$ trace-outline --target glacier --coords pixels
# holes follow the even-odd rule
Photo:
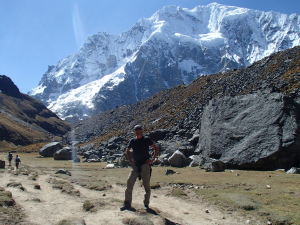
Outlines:
[[[56,65],[48,67],[37,87],[32,90],[29,94],[43,102],[63,119],[80,119],[126,104],[130,104],[147,98],[162,90],[182,84],[188,84],[201,75],[206,75],[247,66],[273,53],[300,45],[300,16],[296,14],[289,15],[271,11],[267,12],[212,3],[211,4],[197,6],[191,9],[174,6],[166,6],[156,12],[149,18],[142,18],[126,32],[116,35],[101,32],[91,36],[83,45],[78,52],[59,61]]]

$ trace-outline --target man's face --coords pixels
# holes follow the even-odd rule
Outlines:
[[[135,129],[135,135],[138,136],[142,136],[143,134],[143,130],[139,128],[140,129]]]

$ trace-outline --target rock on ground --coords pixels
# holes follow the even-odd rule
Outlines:
[[[115,168],[115,164],[107,164],[105,168],[110,169]]]
[[[65,169],[60,169],[56,171],[55,174],[63,174],[71,176],[71,172]]]
[[[165,171],[165,175],[171,175],[176,173],[174,170],[168,169]]]
[[[0,168],[3,169],[5,168],[5,161],[1,160],[0,161]]]
[[[198,155],[193,155],[189,157],[190,161],[191,161],[189,165],[191,167],[197,167],[201,165],[204,165],[202,164],[206,161],[205,160],[202,156]]]
[[[288,174],[300,174],[300,168],[293,167],[286,172]]]
[[[62,146],[59,142],[52,142],[48,144],[47,144],[44,146],[39,150],[39,154],[44,157],[53,157],[54,153],[63,147]]]
[[[218,160],[212,160],[212,161],[205,164],[204,165],[205,170],[209,172],[224,172],[226,168],[225,162],[224,164],[222,161]]]
[[[65,147],[55,152],[53,156],[55,160],[71,160],[72,158],[72,148],[68,147]]]
[[[197,152],[207,158],[211,158],[223,161],[230,168],[247,169],[270,170],[281,168],[288,169],[300,161],[300,137],[299,133],[300,109],[299,105],[295,99],[286,96],[280,93],[256,93],[235,97],[227,97],[211,100],[204,110],[201,120],[201,124]]]
[[[183,167],[187,165],[187,159],[185,155],[181,152],[178,150],[174,152],[171,157],[169,157],[168,161],[171,166],[176,167]]]

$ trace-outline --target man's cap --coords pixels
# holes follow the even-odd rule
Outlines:
[[[135,127],[134,125],[134,130],[142,130],[142,126],[140,125],[136,125]]]

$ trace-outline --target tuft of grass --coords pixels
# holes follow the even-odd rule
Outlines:
[[[83,210],[90,212],[96,212],[98,209],[102,208],[108,204],[103,200],[99,199],[97,200],[86,200],[83,204]]]
[[[61,193],[65,193],[69,195],[76,196],[80,196],[80,191],[74,188],[73,184],[72,186],[68,181],[63,180],[59,180],[55,178],[49,178],[48,181],[48,183],[52,184],[52,188],[57,189],[59,189],[63,192]]]
[[[38,177],[38,173],[34,172],[35,173],[31,173],[28,178],[29,179],[35,181],[36,181]]]
[[[128,217],[123,219],[122,222],[125,225],[154,225],[154,223],[148,219],[148,218],[144,216],[139,216],[141,217]]]
[[[227,193],[220,196],[230,201],[237,206],[242,209],[246,211],[250,211],[254,210],[258,208],[258,205],[252,200],[246,196],[242,194],[231,193]]]
[[[71,179],[71,182],[74,183],[75,183],[83,187],[93,190],[99,191],[103,191],[108,190],[112,188],[112,184],[111,186],[107,181],[100,179],[94,179],[92,180],[88,178],[78,178],[74,179]]]
[[[9,182],[7,185],[7,187],[11,187],[18,188],[23,191],[25,191],[26,190],[20,182],[11,181],[13,182]]]
[[[8,191],[5,191],[5,189],[1,187],[0,188],[0,207],[11,207],[15,205],[15,202],[13,198],[12,197],[12,193]]]
[[[15,201],[13,198],[12,194],[10,191],[6,191],[3,187],[0,187],[0,224],[6,225],[29,224],[26,220],[25,222],[26,217],[23,210],[20,207]]]
[[[269,216],[269,221],[273,222],[272,223],[272,225],[292,225],[296,224],[292,222],[292,218],[285,216],[272,215],[274,216],[270,217]]]
[[[58,222],[57,225],[76,225],[74,224],[79,225],[86,225],[85,221],[82,219],[76,218],[72,218],[70,219],[64,219]]]
[[[187,197],[187,195],[183,189],[177,188],[173,188],[169,194],[171,196],[181,198]]]
[[[86,200],[83,204],[83,209],[86,211],[91,211],[94,207],[95,209],[95,206],[90,200]]]

